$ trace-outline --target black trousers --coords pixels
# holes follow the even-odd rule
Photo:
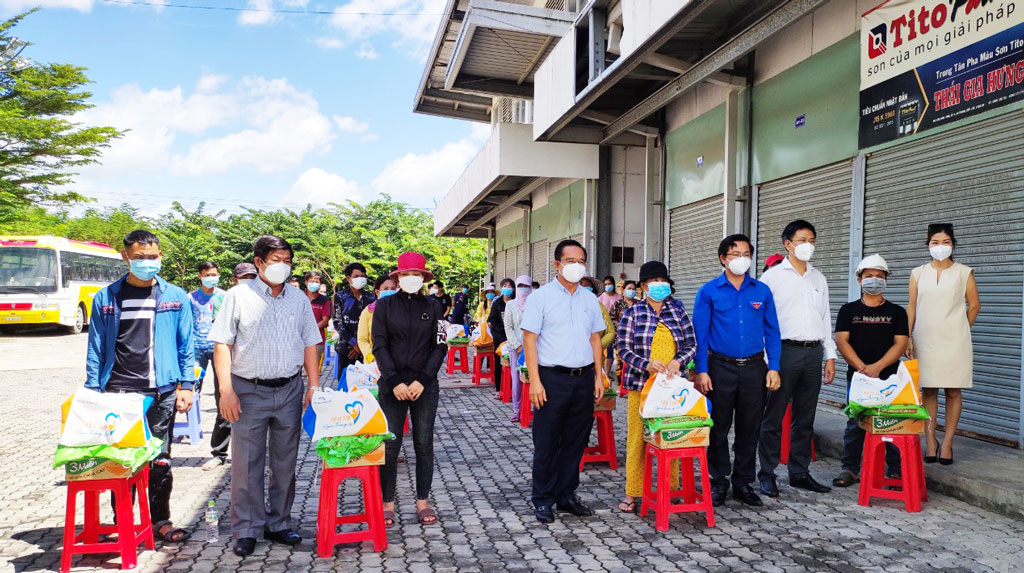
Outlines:
[[[759,448],[760,470],[757,476],[764,478],[773,476],[780,460],[782,423],[788,405],[792,400],[792,419],[790,437],[790,453],[788,463],[788,472],[790,480],[801,478],[808,474],[811,455],[811,442],[817,403],[822,383],[822,369],[823,347],[807,348],[783,344],[780,367],[781,388],[768,394],[762,421]]]
[[[532,486],[532,501],[535,506],[550,506],[556,503],[565,503],[572,499],[579,485],[579,465],[588,442],[593,424],[594,400],[594,368],[588,369],[578,376],[557,372],[547,367],[539,367],[539,374],[546,393],[547,400],[543,406],[534,412],[532,431],[535,450],[533,461]]]
[[[383,502],[395,502],[398,473],[398,461],[404,436],[404,425],[407,412],[410,417],[416,469],[416,500],[426,500],[430,493],[434,471],[434,431],[439,399],[439,385],[436,383],[425,386],[421,396],[416,401],[402,401],[395,398],[393,392],[381,393],[379,403],[388,423],[389,430],[395,435],[395,439],[385,442],[385,463],[380,469]]]
[[[164,441],[161,450],[156,458],[150,462],[148,492],[151,519],[154,526],[158,523],[170,519],[170,500],[173,484],[171,469],[171,443],[173,439],[173,427],[176,411],[176,392],[173,390],[154,396],[154,401],[146,413],[147,422],[151,435]],[[117,515],[115,499],[112,491],[111,496],[111,506],[115,516]],[[135,487],[131,492],[134,501]]]
[[[502,383],[503,369],[500,360],[500,355],[496,352],[487,356],[487,360],[494,375],[495,391],[500,393]]]
[[[733,487],[750,484],[755,478],[757,445],[766,390],[767,365],[761,360],[741,366],[709,357],[708,373],[714,389],[706,395],[711,403],[711,415],[713,422],[707,454],[712,485],[728,486],[731,480]],[[730,464],[728,437],[735,416],[736,427],[733,447],[734,459]]]

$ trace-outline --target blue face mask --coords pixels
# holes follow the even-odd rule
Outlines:
[[[319,291],[320,285],[319,283],[308,283],[307,282],[306,287],[309,292],[315,293]]]
[[[588,286],[584,286],[580,288],[582,288],[585,290],[592,292],[594,292],[594,291],[593,287]]]
[[[463,288],[461,292],[464,294],[466,294],[468,293],[468,289],[467,288]]]
[[[514,294],[514,289],[510,287],[505,287],[501,288],[501,294],[506,297],[510,297]]]
[[[605,285],[604,288],[605,292],[610,293],[614,291],[615,289],[614,285]]]
[[[656,302],[660,302],[670,296],[672,289],[668,282],[652,282],[648,284],[648,294],[651,299]]]
[[[142,281],[147,281],[151,280],[157,275],[161,268],[161,261],[158,259],[154,260],[148,259],[134,259],[129,262],[130,270],[131,274]]]
[[[495,294],[493,293],[485,293],[487,294],[485,296],[488,301],[492,300],[495,298]]]
[[[378,299],[382,299],[395,294],[398,290],[381,290],[379,294]]]
[[[624,297],[628,299],[634,299],[636,295],[636,290],[634,289],[625,289],[623,293]]]
[[[203,286],[207,288],[215,288],[219,283],[220,278],[217,274],[213,276],[209,276],[201,277],[201,281]]]

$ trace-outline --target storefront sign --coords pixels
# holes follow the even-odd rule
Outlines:
[[[862,15],[861,26],[860,148],[865,148],[971,116],[996,107],[1024,100],[1024,0],[891,0]]]

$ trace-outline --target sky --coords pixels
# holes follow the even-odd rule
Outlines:
[[[412,113],[415,95],[446,0],[0,0],[0,18],[4,19],[35,6],[43,7],[13,30],[13,35],[33,43],[21,55],[38,62],[69,63],[86,67],[95,106],[74,119],[85,124],[112,126],[129,131],[105,150],[101,165],[82,168],[72,187],[104,207],[130,203],[150,216],[166,211],[175,199],[191,210],[204,200],[209,211],[239,212],[239,205],[260,209],[298,209],[351,199],[366,203],[384,193],[416,207],[432,208],[444,195],[487,138],[490,126]],[[186,9],[182,5],[220,9]]]

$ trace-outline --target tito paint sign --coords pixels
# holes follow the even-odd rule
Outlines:
[[[860,148],[869,147],[1024,99],[1024,1],[1006,0],[890,0],[863,14],[861,22]]]

